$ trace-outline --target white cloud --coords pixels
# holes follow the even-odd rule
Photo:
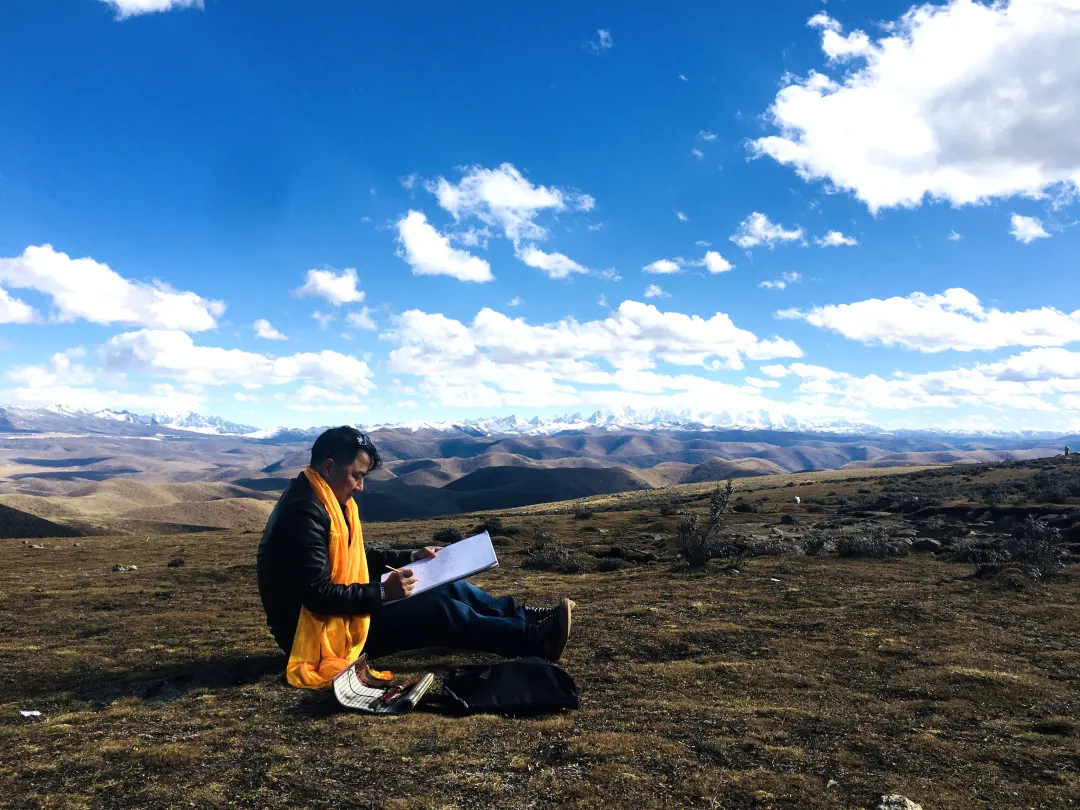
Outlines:
[[[395,407],[403,409],[410,409],[417,408],[419,404],[412,400],[403,400],[395,403]]]
[[[1075,89],[1080,83],[1080,5],[1073,0],[1008,0],[992,3],[953,0],[942,5],[918,5],[884,28],[885,34],[875,41],[859,30],[845,37],[839,23],[820,13],[809,24],[822,30],[822,48],[832,68],[843,62],[838,79],[817,71],[791,79],[776,97],[768,116],[779,132],[752,142],[753,151],[794,167],[805,180],[825,179],[834,187],[852,192],[873,211],[892,206],[917,206],[927,197],[960,205],[1016,195],[1039,196],[1055,186],[1080,187],[1080,105],[1075,104]]]
[[[694,146],[691,150],[692,155],[700,159],[704,157],[704,152],[700,149]]]
[[[596,204],[591,196],[571,190],[534,185],[511,163],[503,163],[496,170],[476,166],[468,167],[459,183],[454,184],[441,177],[425,186],[436,196],[439,205],[459,222],[472,216],[489,226],[498,227],[516,246],[523,240],[539,241],[548,237],[548,230],[536,221],[538,216],[545,211],[557,213],[571,209],[589,212]]]
[[[688,82],[689,80],[687,76],[683,74],[678,74],[678,79],[685,82]]]
[[[757,388],[779,388],[781,384],[776,380],[772,379],[768,380],[750,376],[745,378],[746,385],[747,384]]]
[[[1029,244],[1037,239],[1051,237],[1045,229],[1040,220],[1036,218],[1018,215],[1014,213],[1011,217],[1011,225],[1009,233],[1017,240],[1025,244]]]
[[[961,288],[953,288],[935,296],[919,293],[882,300],[874,299],[848,304],[820,306],[807,311],[791,310],[776,313],[780,318],[795,318],[865,344],[907,348],[925,352],[990,350],[1008,346],[1060,346],[1080,340],[1080,310],[1067,314],[1051,307],[1011,312],[984,308],[976,296]]]
[[[963,238],[961,234],[954,230],[951,230],[947,238],[950,241],[959,241]]]
[[[149,391],[140,393],[111,389],[100,389],[63,384],[46,388],[0,388],[0,402],[29,407],[38,407],[59,404],[95,411],[106,409],[124,409],[141,413],[184,410],[205,412],[206,399],[204,395],[174,389],[167,385],[152,386]]]
[[[833,230],[828,232],[824,237],[814,239],[815,243],[821,247],[855,246],[859,244],[855,238],[846,236],[841,232]]]
[[[610,49],[614,48],[614,42],[610,31],[606,29],[597,29],[597,39],[593,40],[587,41],[585,47],[587,51],[598,55]]]
[[[802,356],[796,344],[779,338],[763,340],[735,326],[727,315],[720,312],[707,319],[675,312],[664,312],[649,304],[626,300],[605,319],[580,322],[571,319],[535,326],[489,309],[482,309],[469,325],[442,315],[410,310],[395,318],[394,328],[381,336],[396,344],[389,354],[389,372],[420,376],[420,391],[442,405],[469,405],[481,398],[489,405],[575,405],[599,392],[577,386],[605,386],[608,392],[662,394],[670,386],[683,391],[711,385],[712,381],[689,374],[676,381],[651,372],[659,362],[711,370],[742,369],[745,361]],[[731,393],[728,388],[710,390],[710,395]]]
[[[5,378],[27,389],[46,389],[67,386],[86,386],[96,384],[99,376],[95,371],[86,367],[81,361],[85,359],[87,353],[84,347],[77,347],[63,352],[53,354],[48,363],[43,365],[16,366],[4,374]]]
[[[263,339],[284,341],[288,339],[287,337],[272,326],[268,320],[264,319],[259,319],[254,322],[253,327],[256,337]]]
[[[652,262],[642,268],[642,272],[654,274],[673,274],[681,272],[684,263],[682,259],[676,258],[675,260],[665,259],[660,259]]]
[[[763,281],[758,284],[760,288],[782,290],[786,289],[789,285],[801,282],[802,278],[798,272],[791,271],[783,273],[780,279]]]
[[[597,302],[599,306],[606,307],[610,306],[607,299],[605,294],[601,294]]]
[[[352,268],[347,268],[338,273],[331,268],[321,270],[314,269],[307,271],[305,284],[292,293],[298,297],[322,297],[336,307],[346,304],[363,302],[366,293],[356,288],[359,282],[357,271]]]
[[[711,142],[716,140],[718,136],[714,133],[709,130],[702,130],[698,132],[697,137],[702,140],[706,142]]]
[[[675,213],[677,218],[681,221],[685,222],[689,221],[689,218],[684,212],[676,210]]]
[[[696,240],[695,245],[699,247],[704,247],[706,248],[711,247],[711,242],[704,240]]]
[[[335,319],[334,313],[325,313],[318,311],[312,312],[312,317],[319,325],[320,329],[326,330]]]
[[[710,273],[715,274],[726,272],[734,268],[734,265],[729,262],[718,252],[713,250],[709,250],[698,264],[705,267]]]
[[[344,411],[357,412],[363,412],[369,410],[368,404],[354,391],[338,391],[311,384],[305,384],[294,392],[280,394],[276,397],[285,402],[288,409],[303,412],[323,412],[327,411],[340,412]]]
[[[511,307],[515,307],[519,306],[523,303],[521,298],[518,296],[516,296],[508,302],[507,306]]]
[[[657,284],[651,284],[644,290],[644,298],[669,298],[670,294],[666,292]]]
[[[431,226],[422,212],[411,210],[397,222],[398,241],[401,246],[397,254],[411,266],[414,275],[448,275],[466,282],[487,282],[493,279],[489,263],[465,251],[454,248],[450,245],[449,239]]]
[[[68,255],[54,250],[50,245],[27,248],[20,257],[0,258],[0,288],[29,289],[51,296],[56,321],[67,322],[82,319],[102,325],[118,324],[190,331],[204,331],[217,327],[216,318],[224,314],[225,306],[222,302],[205,299],[194,293],[177,291],[159,280],[149,284],[124,278],[106,265],[89,258],[71,259]],[[26,313],[20,302],[5,296],[0,305],[8,301],[9,312],[25,319]]]
[[[535,244],[528,244],[516,251],[515,255],[528,266],[540,269],[553,279],[563,279],[568,277],[573,273],[587,273],[588,269],[563,254],[557,252],[548,253],[540,249]]]
[[[0,324],[22,324],[34,322],[39,318],[33,308],[22,301],[11,296],[4,289],[0,287]]]
[[[311,382],[365,393],[372,387],[370,370],[365,362],[354,357],[330,351],[300,353],[283,357],[277,357],[233,349],[196,345],[189,335],[180,331],[142,330],[116,335],[100,348],[101,366],[108,372],[143,374],[198,385],[242,385],[252,387],[267,385],[282,385],[295,382]]]
[[[729,239],[742,249],[749,249],[763,244],[772,249],[777,242],[803,241],[804,236],[803,230],[800,226],[792,230],[787,230],[780,225],[769,220],[767,216],[758,212],[753,212],[741,222],[736,233]]]
[[[371,315],[372,311],[370,308],[365,306],[359,311],[349,312],[345,318],[347,325],[360,329],[369,330],[376,330],[378,327]]]
[[[203,8],[203,0],[100,0],[115,10],[119,19],[123,19],[133,16],[156,12],[162,12],[175,9],[190,8]]]
[[[785,366],[778,364],[774,364],[760,367],[761,373],[774,378],[782,378],[787,376],[790,372]]]

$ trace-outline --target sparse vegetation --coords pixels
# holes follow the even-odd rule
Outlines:
[[[680,540],[648,492],[509,512],[501,517],[521,532],[500,542],[501,566],[476,578],[477,585],[542,606],[569,595],[579,606],[564,666],[582,686],[582,712],[520,719],[443,716],[437,706],[391,722],[336,713],[327,695],[295,692],[281,682],[284,663],[267,634],[251,577],[254,537],[236,533],[101,537],[0,543],[0,611],[6,665],[0,672],[0,808],[238,807],[330,807],[348,801],[387,810],[433,807],[713,807],[735,810],[824,810],[876,806],[883,791],[902,790],[929,810],[1064,808],[1074,801],[1080,686],[1073,676],[1080,634],[1080,566],[1068,565],[1040,584],[1012,556],[1040,560],[1039,548],[1080,544],[1080,506],[1025,503],[1009,483],[1043,467],[966,467],[842,481],[833,473],[799,479],[804,505],[816,498],[828,514],[790,529],[777,526],[792,492],[768,478],[736,481],[746,502],[770,494],[771,510],[728,513],[711,555],[731,561],[708,576],[686,576],[666,564],[640,563],[637,553],[675,560]],[[951,502],[940,508],[867,516],[845,512],[839,504],[864,486],[881,493],[892,500],[943,492]],[[399,676],[492,658],[435,649],[379,661]],[[420,543],[446,520],[364,524],[370,545]],[[875,556],[839,563],[830,544],[846,536],[870,537],[890,562]],[[1010,492],[1000,509],[950,489],[997,481]],[[944,553],[895,558],[905,536],[942,538]],[[953,564],[951,555],[994,558],[1000,566],[982,583],[963,577],[972,567]],[[704,513],[713,485],[671,489],[684,510]],[[459,518],[460,526],[491,526],[489,515]],[[596,512],[584,526],[573,521],[577,506]],[[108,570],[118,561],[138,568],[122,576]],[[19,709],[41,709],[41,719],[23,719]],[[1028,513],[1042,518],[1039,526],[1024,526]],[[180,555],[185,567],[166,567]]]
[[[883,559],[892,556],[906,556],[896,544],[892,543],[884,530],[877,528],[865,528],[861,531],[854,534],[844,535],[836,539],[835,545],[838,556],[847,558],[866,557]]]
[[[1015,528],[1011,536],[1004,542],[1004,550],[1008,555],[1011,562],[1021,567],[1035,579],[1048,580],[1059,574],[1063,567],[1061,559],[1063,551],[1063,543],[1060,530],[1049,525],[1043,521],[1030,517]]]
[[[593,510],[581,507],[579,507],[574,510],[573,518],[576,520],[587,520],[591,519],[595,516],[595,512]]]

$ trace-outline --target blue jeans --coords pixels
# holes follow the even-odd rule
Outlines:
[[[371,659],[409,650],[434,647],[452,648],[493,653],[507,657],[517,657],[529,654],[529,648],[534,643],[535,629],[527,624],[522,608],[509,596],[496,598],[466,581],[462,580],[383,606],[381,611],[372,617],[364,650]]]

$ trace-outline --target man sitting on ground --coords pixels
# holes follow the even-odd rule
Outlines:
[[[287,680],[295,687],[324,688],[364,651],[370,659],[416,648],[447,647],[495,653],[506,657],[539,656],[555,661],[560,658],[570,632],[572,601],[564,599],[555,607],[537,608],[519,604],[510,596],[497,598],[463,580],[409,597],[416,582],[408,562],[436,556],[438,547],[410,551],[365,549],[354,495],[363,491],[365,477],[379,467],[381,459],[369,437],[348,425],[325,431],[313,445],[310,465],[289,484],[269,518],[258,549],[257,578],[268,626],[279,646],[288,654]],[[379,581],[388,568],[393,572],[384,584]]]

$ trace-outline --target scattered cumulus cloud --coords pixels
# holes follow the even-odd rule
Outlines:
[[[657,274],[673,274],[681,272],[684,262],[681,258],[672,259],[660,259],[643,266],[642,271],[646,273]]]
[[[784,365],[777,364],[773,364],[760,367],[760,372],[772,378],[782,378],[788,376],[790,372]]]
[[[961,234],[954,230],[951,230],[947,238],[950,241],[961,241],[963,237]]]
[[[312,312],[312,317],[318,324],[321,330],[326,330],[335,319],[334,313],[325,313],[318,311]]]
[[[14,258],[0,258],[0,321],[27,322],[35,319],[33,310],[27,311],[27,305],[3,290],[21,289],[32,290],[50,297],[53,308],[50,318],[61,323],[82,320],[101,325],[115,324],[197,332],[213,329],[225,311],[225,303],[203,298],[195,293],[178,291],[160,280],[146,283],[125,278],[105,264],[90,258],[73,259],[66,254],[54,250],[50,244],[26,248],[22,255]]]
[[[719,312],[710,318],[663,311],[648,303],[625,301],[604,319],[582,322],[571,319],[537,325],[485,308],[468,324],[440,314],[411,310],[395,317],[393,328],[380,336],[393,345],[388,362],[389,373],[420,377],[419,390],[434,402],[446,406],[469,405],[481,397],[490,405],[574,405],[600,395],[607,397],[650,396],[693,391],[695,399],[738,393],[738,386],[715,387],[710,380],[691,374],[668,376],[654,371],[658,363],[717,370],[743,368],[746,360],[765,361],[778,358],[799,358],[803,354],[795,343],[781,338],[763,339],[735,326],[728,315]]]
[[[703,141],[707,142],[711,142],[716,140],[718,136],[710,130],[701,130],[697,133],[697,137]]]
[[[696,240],[695,245],[699,247],[703,247],[707,248],[711,246],[711,242],[704,240]]]
[[[798,272],[791,271],[783,273],[780,279],[772,280],[766,280],[759,283],[759,287],[767,289],[782,290],[786,289],[789,285],[801,282],[802,278]]]
[[[684,74],[678,74],[678,79],[684,82],[688,82],[689,81],[688,77]]]
[[[263,339],[270,340],[284,341],[289,338],[273,327],[267,319],[259,319],[254,322],[253,327],[256,337]]]
[[[644,290],[644,298],[669,298],[670,294],[666,292],[657,284],[651,284]]]
[[[859,244],[855,238],[846,236],[838,231],[834,230],[829,232],[823,237],[817,238],[814,240],[817,245],[821,247],[855,246]]]
[[[808,23],[819,31],[826,64],[802,77],[789,77],[766,114],[776,133],[752,141],[752,152],[793,167],[804,180],[825,180],[834,188],[851,192],[871,209],[919,206],[926,198],[962,205],[1015,196],[1038,197],[1056,189],[1080,189],[1080,148],[1074,134],[1080,130],[1080,106],[1073,102],[1080,77],[1080,5],[1070,0],[1006,0],[994,3],[953,0],[942,5],[919,4],[885,27],[879,39],[857,30],[845,35],[841,23],[821,12]]]
[[[675,212],[676,216],[680,221],[685,222],[689,221],[689,217],[682,211],[676,210]]]
[[[357,288],[359,282],[357,271],[351,267],[338,272],[328,268],[322,270],[312,269],[307,272],[305,284],[292,293],[297,297],[321,297],[336,307],[346,304],[363,302],[366,294]]]
[[[704,152],[700,149],[694,146],[691,150],[692,155],[700,159],[704,157]]]
[[[789,230],[773,222],[765,215],[759,212],[754,212],[741,222],[737,231],[729,239],[739,247],[747,250],[762,245],[772,248],[778,243],[797,241],[801,242],[804,238],[804,231],[800,226]]]
[[[777,317],[798,319],[864,344],[904,348],[926,353],[949,351],[988,351],[1009,346],[1054,347],[1080,341],[1080,309],[1068,314],[1051,307],[1010,312],[984,307],[976,296],[962,288],[953,288],[932,296],[917,291],[906,297],[874,299],[848,304],[820,306],[807,310],[787,310],[777,313]]]
[[[1028,244],[1038,239],[1051,237],[1038,218],[1037,218],[1011,214],[1011,226],[1009,232],[1017,241]]]
[[[613,38],[609,30],[605,29],[598,29],[596,39],[587,41],[585,46],[587,51],[594,54],[599,55],[614,48],[614,43]]]
[[[507,306],[511,307],[515,307],[520,306],[523,302],[521,298],[516,296],[508,302]]]
[[[588,269],[561,253],[556,252],[550,253],[543,251],[533,244],[527,244],[514,253],[525,265],[542,270],[551,279],[564,279],[575,273],[589,273]]]
[[[396,223],[399,247],[397,254],[409,264],[414,275],[448,275],[464,282],[488,282],[494,279],[487,261],[468,252],[452,247],[448,238],[433,227],[422,212],[411,210]]]
[[[729,271],[734,268],[734,265],[727,261],[718,251],[712,250],[708,250],[703,259],[695,264],[705,267],[711,274],[717,274]]]
[[[192,8],[203,9],[203,0],[100,0],[114,9],[119,19],[150,13],[167,11],[175,9]]]
[[[0,287],[0,324],[22,324],[31,323],[37,320],[38,316],[33,307],[20,300],[13,297],[4,289]]]
[[[374,331],[378,328],[372,316],[372,310],[366,306],[361,309],[362,310],[349,312],[345,317],[345,321],[347,325],[355,328]]]

